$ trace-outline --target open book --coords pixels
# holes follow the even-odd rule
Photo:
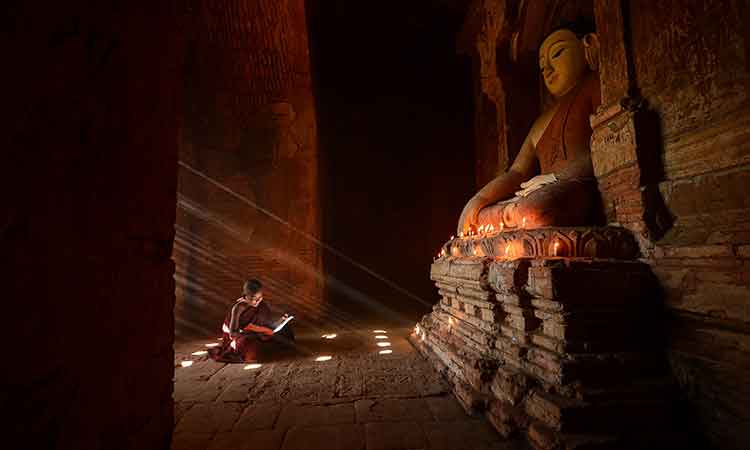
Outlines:
[[[295,317],[290,315],[285,318],[279,322],[273,330],[274,334],[278,332],[291,321]]]

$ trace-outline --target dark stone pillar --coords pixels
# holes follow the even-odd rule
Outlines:
[[[6,348],[2,373],[3,402],[9,413],[5,419],[4,446],[9,448],[112,449],[168,448],[172,429],[172,413],[174,266],[170,256],[174,231],[179,107],[179,66],[183,57],[179,14],[169,2],[73,2],[60,3],[11,1],[3,6],[0,46],[8,62],[4,67],[3,162],[0,166],[0,280],[6,307],[0,328]]]

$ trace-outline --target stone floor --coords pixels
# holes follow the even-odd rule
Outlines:
[[[324,339],[317,335],[297,335],[298,350],[260,361],[260,367],[243,364],[220,364],[192,352],[206,351],[207,340],[180,344],[175,347],[175,431],[172,450],[234,449],[277,450],[323,449],[328,450],[442,449],[459,450],[516,450],[524,447],[515,442],[504,441],[484,419],[468,417],[454,397],[445,382],[420,356],[406,340],[408,329],[387,329],[385,333],[373,333],[373,329],[339,332],[335,339]],[[330,356],[330,360],[316,361],[320,356]],[[377,334],[388,338],[376,339]]]

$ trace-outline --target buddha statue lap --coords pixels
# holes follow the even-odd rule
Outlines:
[[[501,223],[506,227],[582,226],[595,224],[598,217],[598,194],[590,154],[591,127],[588,119],[600,103],[599,82],[595,72],[596,38],[593,34],[563,28],[551,33],[543,42],[539,51],[539,61],[545,85],[556,100],[554,105],[542,114],[534,123],[510,169],[485,185],[465,206],[458,224],[458,232],[464,232],[486,224],[497,226]]]

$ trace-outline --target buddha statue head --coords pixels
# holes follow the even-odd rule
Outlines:
[[[546,86],[551,94],[555,97],[560,97],[571,91],[585,76],[589,70],[596,70],[598,55],[598,41],[592,27],[582,24],[574,23],[559,28],[551,32],[544,40],[539,48],[539,65]]]

